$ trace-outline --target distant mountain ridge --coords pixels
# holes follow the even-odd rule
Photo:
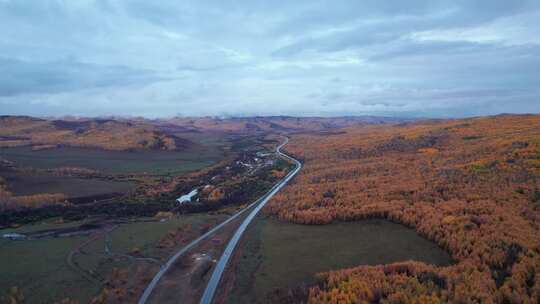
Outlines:
[[[187,139],[182,138],[183,134],[192,134],[210,132],[242,134],[289,133],[328,131],[361,125],[376,124],[398,124],[414,121],[409,119],[370,116],[348,117],[314,117],[266,116],[221,118],[213,117],[178,117],[167,119],[124,118],[119,117],[85,118],[68,117],[60,118],[38,118],[26,116],[0,116],[0,147],[30,146],[35,149],[53,148],[59,146],[66,146],[96,148],[111,150],[155,149],[164,150],[178,150],[186,148],[195,143]]]
[[[253,117],[235,117],[229,118],[207,117],[200,117],[196,118],[188,117],[178,117],[167,119],[158,119],[154,121],[158,124],[166,124],[175,126],[190,130],[208,131],[249,132],[258,131],[262,132],[275,131],[295,132],[308,131],[316,131],[345,128],[347,127],[367,124],[402,123],[414,121],[414,119],[396,118],[387,117],[365,116],[331,117],[303,117],[281,116],[255,116]]]
[[[65,146],[99,148],[111,150],[150,149],[173,150],[182,149],[191,144],[188,140],[164,133],[152,125],[146,123],[121,121],[104,119],[50,120],[24,116],[0,116],[0,147],[30,146],[36,149],[47,148],[58,146]]]

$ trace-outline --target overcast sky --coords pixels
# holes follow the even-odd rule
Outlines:
[[[94,0],[0,0],[0,114],[55,115],[140,115],[149,117],[183,115],[375,115],[448,117],[493,114],[504,112],[540,113],[540,1],[493,0],[413,1],[350,0],[312,1],[262,1]]]

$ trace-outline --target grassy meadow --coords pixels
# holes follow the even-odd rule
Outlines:
[[[262,217],[250,228],[240,249],[241,256],[234,272],[235,280],[233,289],[228,298],[227,303],[262,303],[270,301],[267,295],[277,289],[293,288],[302,284],[314,284],[316,273],[367,264],[372,265],[383,264],[408,260],[416,260],[438,265],[449,265],[451,261],[449,255],[435,244],[419,236],[416,232],[401,225],[382,220],[371,220],[323,225],[301,225],[282,222],[270,217]]]
[[[40,169],[48,169],[64,167],[79,167],[97,170],[109,174],[132,173],[170,174],[179,174],[199,169],[209,165],[220,159],[224,155],[218,146],[207,146],[203,147],[195,147],[180,151],[145,150],[127,151],[113,151],[83,148],[65,147],[35,151],[28,147],[0,148],[0,156],[22,167],[30,167]]]
[[[107,237],[102,237],[81,248],[81,254],[74,254],[72,262],[81,270],[73,269],[68,263],[68,256],[73,249],[89,240],[93,236],[80,236],[17,241],[0,239],[0,294],[0,298],[11,287],[16,286],[21,289],[26,299],[26,303],[52,303],[68,297],[78,300],[82,303],[87,303],[102,287],[99,281],[87,280],[79,271],[91,273],[97,278],[103,280],[109,276],[113,268],[129,268],[136,260],[128,256],[136,248],[140,249],[140,256],[154,258],[156,263],[161,263],[173,249],[157,249],[156,245],[167,233],[180,227],[186,228],[196,233],[206,224],[210,224],[222,220],[226,214],[196,214],[179,216],[163,222],[146,222],[142,221],[118,225],[116,229],[112,230]],[[87,222],[73,222],[61,224],[54,224],[52,219],[47,221],[23,226],[15,229],[8,229],[0,230],[0,235],[9,232],[25,233],[43,230],[73,227]],[[104,249],[107,241],[109,248],[109,253]]]

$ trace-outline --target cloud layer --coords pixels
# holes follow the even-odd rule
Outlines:
[[[495,0],[415,1],[244,1],[48,0],[0,0],[0,114],[59,115],[141,115],[150,117],[180,115],[379,115],[448,117],[493,114],[504,112],[540,112],[540,2]]]

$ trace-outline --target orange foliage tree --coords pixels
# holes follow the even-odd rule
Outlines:
[[[446,267],[437,267],[415,262],[381,266],[367,266],[321,274],[322,284],[312,289],[309,295],[309,303],[438,303],[442,302],[463,303],[540,303],[540,116],[528,115],[503,115],[492,117],[456,120],[419,122],[410,124],[355,127],[347,128],[345,133],[324,136],[303,134],[294,136],[287,147],[289,152],[304,161],[304,168],[291,185],[275,197],[265,210],[276,215],[283,220],[304,224],[326,224],[336,221],[350,221],[376,217],[383,218],[409,226],[425,237],[434,241],[451,254],[457,264]]]

